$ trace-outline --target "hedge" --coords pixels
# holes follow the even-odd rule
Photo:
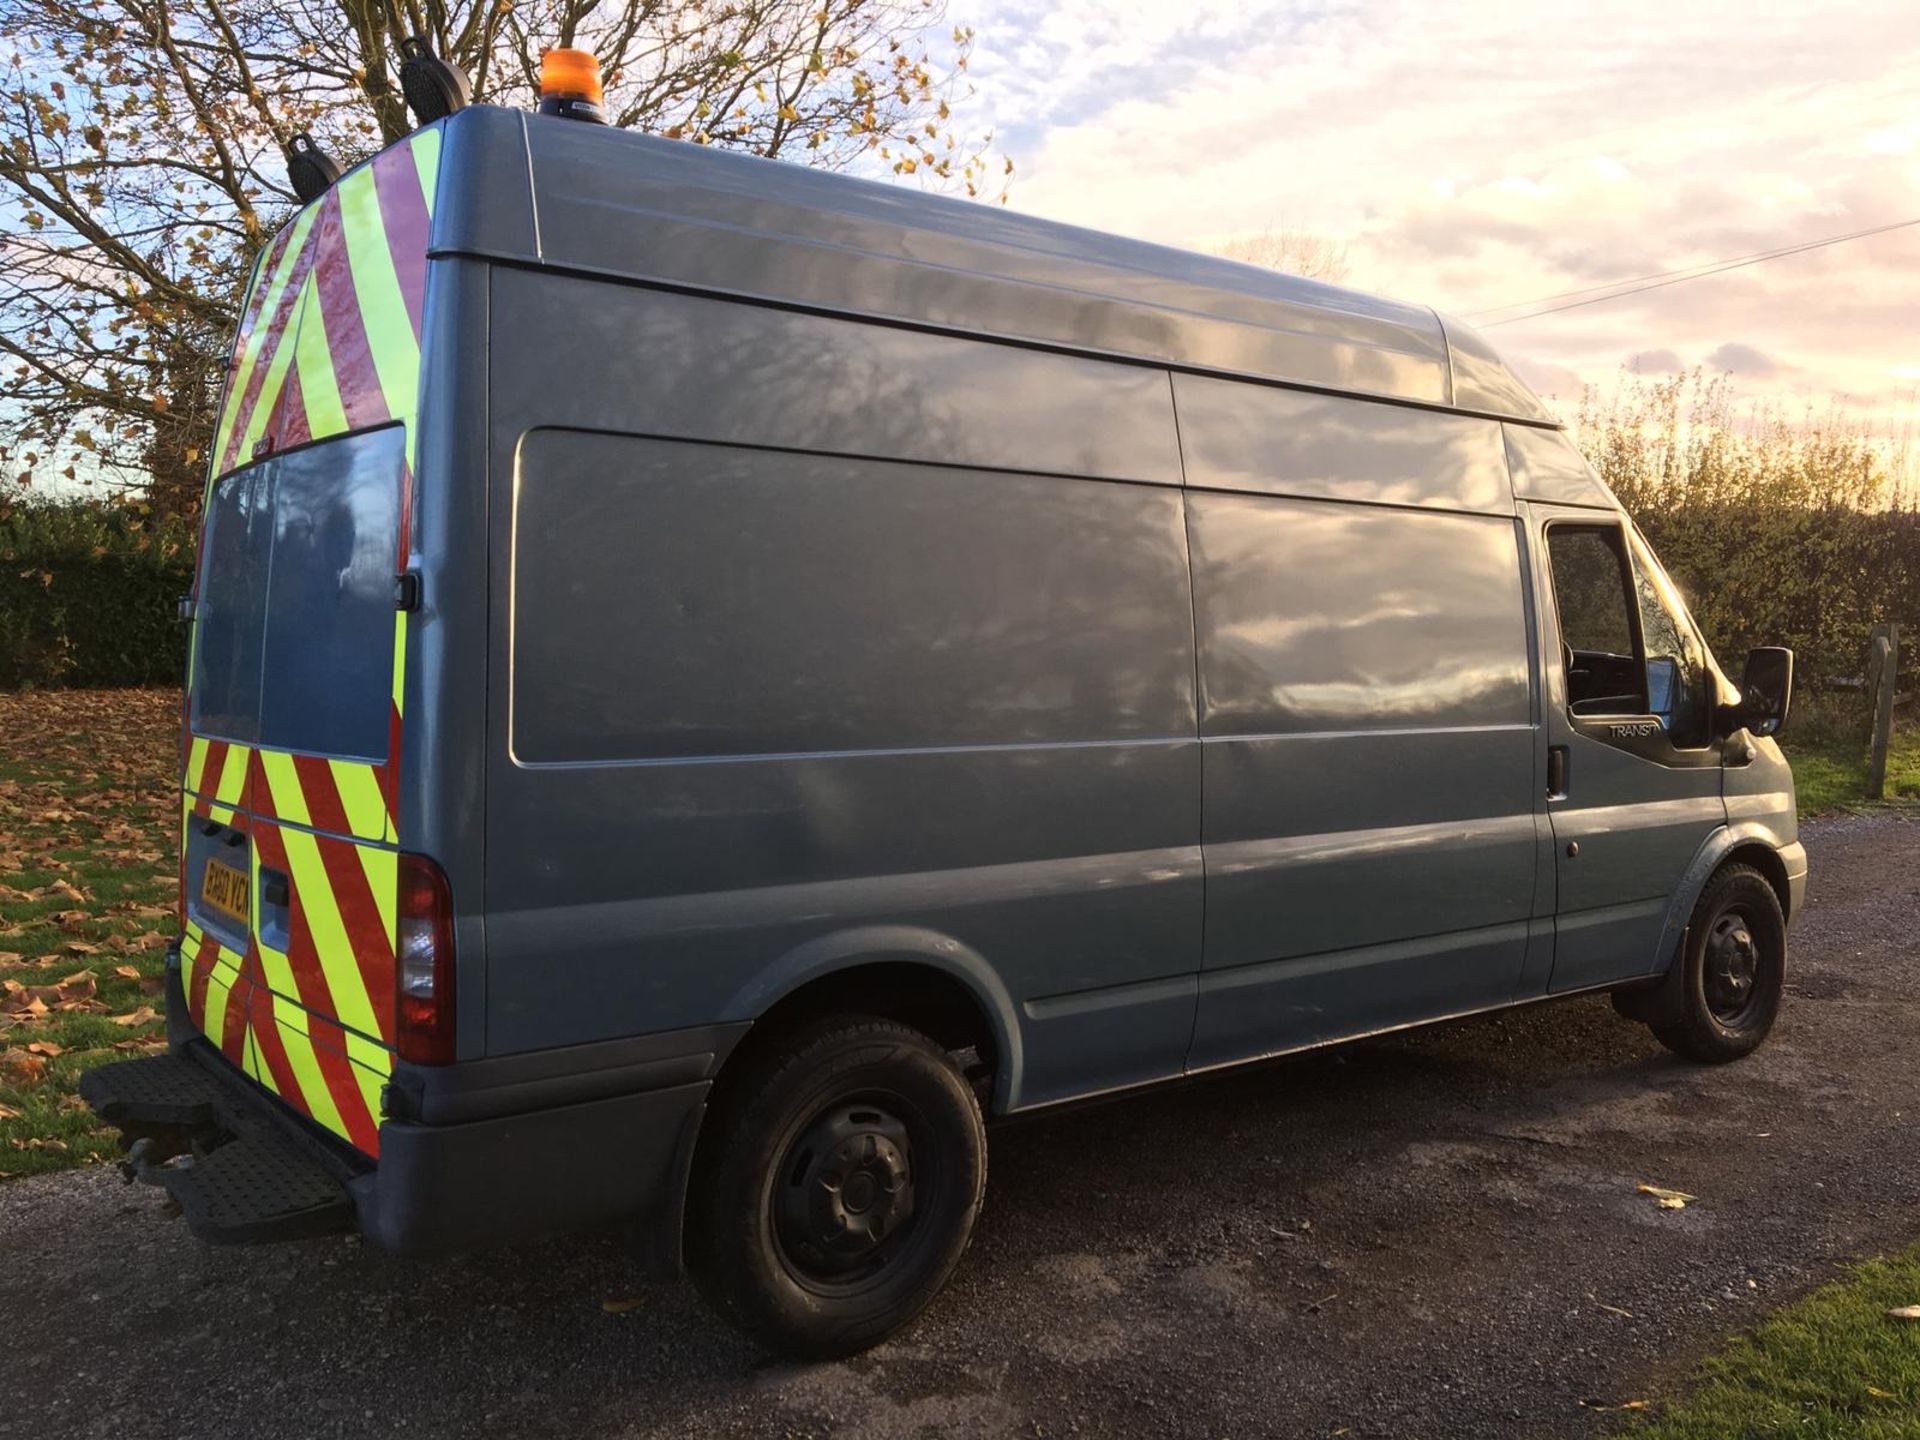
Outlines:
[[[78,687],[178,684],[184,670],[184,630],[176,620],[178,598],[190,589],[194,544],[192,525],[182,521],[153,525],[141,506],[85,502],[17,503],[0,510],[0,688],[60,685]]]
[[[1795,413],[1765,406],[1740,407],[1727,379],[1695,373],[1657,381],[1630,378],[1602,398],[1591,391],[1574,427],[1575,438],[1645,533],[1682,591],[1723,668],[1737,679],[1748,647],[1780,643],[1796,649],[1796,683],[1813,690],[1829,680],[1862,677],[1870,632],[1877,623],[1920,623],[1920,516],[1911,487],[1912,458],[1901,436],[1879,434],[1841,408]]]

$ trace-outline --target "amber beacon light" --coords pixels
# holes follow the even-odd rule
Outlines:
[[[599,63],[591,52],[570,48],[551,48],[543,52],[541,62],[541,96],[538,113],[602,124],[606,123]]]

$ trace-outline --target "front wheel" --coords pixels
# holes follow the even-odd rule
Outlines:
[[[959,1066],[926,1035],[891,1021],[849,1015],[818,1022],[760,1054],[728,1084],[712,1113],[688,1212],[686,1243],[689,1268],[704,1296],[724,1317],[781,1353],[810,1360],[842,1357],[875,1345],[908,1324],[934,1298],[971,1239],[986,1180],[985,1134],[978,1103]]]
[[[1749,866],[1734,863],[1715,873],[1696,904],[1680,958],[1681,1013],[1677,1019],[1650,1027],[1664,1046],[1687,1058],[1715,1064],[1747,1056],[1762,1043],[1774,1024],[1784,989],[1787,929],[1777,894],[1764,876]]]

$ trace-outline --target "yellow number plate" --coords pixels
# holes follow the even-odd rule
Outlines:
[[[244,924],[248,917],[249,886],[246,872],[211,859],[206,862],[203,874],[202,899],[213,908]]]

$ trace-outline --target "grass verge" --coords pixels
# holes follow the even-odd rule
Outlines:
[[[1869,808],[1875,803],[1865,800],[1867,761],[1865,742],[1845,736],[1796,737],[1790,727],[1780,740],[1794,771],[1799,811],[1804,816]],[[1889,747],[1884,804],[1909,804],[1920,796],[1920,727],[1896,728]]]
[[[100,1161],[118,1153],[114,1132],[101,1128],[75,1092],[79,1076],[91,1066],[164,1046],[161,995],[165,947],[175,927],[178,693],[167,689],[0,693],[0,976],[0,1179]]]
[[[1891,1257],[1860,1264],[1843,1278],[1778,1311],[1699,1366],[1688,1398],[1657,1409],[1621,1432],[1622,1440],[1769,1440],[1913,1440],[1920,1435],[1920,1322],[1889,1319],[1889,1309],[1920,1304],[1920,1246]]]

